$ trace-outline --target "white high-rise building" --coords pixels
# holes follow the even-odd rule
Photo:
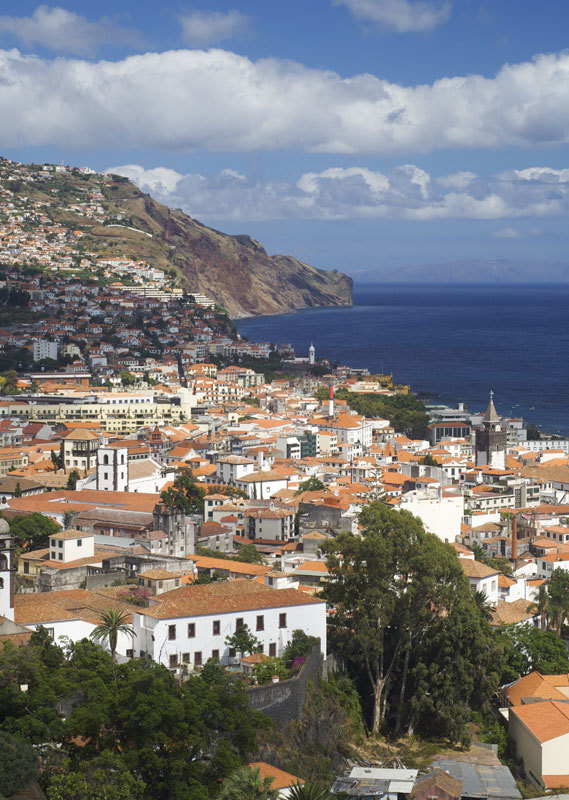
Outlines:
[[[14,579],[14,575],[12,567],[13,549],[13,539],[10,533],[9,525],[6,520],[0,518],[0,615],[14,622],[14,607],[13,603],[14,589],[13,583]]]
[[[54,360],[57,360],[58,352],[58,343],[41,339],[34,342],[33,356],[35,361],[40,361],[47,358]]]
[[[128,448],[101,447],[97,452],[97,463],[96,486],[97,490],[108,491],[123,492],[128,491],[128,483],[129,479],[128,466]]]

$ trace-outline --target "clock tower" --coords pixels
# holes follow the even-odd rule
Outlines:
[[[476,466],[488,466],[500,469],[506,469],[507,433],[496,411],[493,401],[493,393],[491,390],[489,404],[480,426],[475,430]]]

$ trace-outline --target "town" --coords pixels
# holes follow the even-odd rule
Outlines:
[[[45,199],[20,201],[19,182],[37,187],[69,167],[30,168],[4,161],[0,195],[0,645],[0,682],[7,698],[5,720],[17,730],[21,696],[45,711],[39,676],[17,653],[49,653],[56,673],[88,659],[85,640],[107,660],[91,666],[108,676],[150,664],[168,674],[172,692],[238,677],[245,707],[280,730],[302,717],[309,693],[341,673],[365,674],[360,725],[373,734],[437,736],[463,748],[440,748],[425,765],[403,765],[398,755],[358,761],[354,751],[328,763],[330,792],[347,797],[521,798],[569,788],[568,652],[563,636],[569,617],[569,441],[537,436],[519,419],[502,416],[490,386],[486,409],[424,405],[392,377],[329,362],[310,341],[300,356],[286,343],[250,342],[240,336],[222,307],[195,287],[181,285],[177,273],[119,253],[113,257],[82,248],[83,231],[58,224]],[[245,769],[285,797],[318,778],[318,768],[292,773],[276,747],[256,747],[260,757],[241,768],[255,738],[250,730],[246,745],[228,744],[222,767],[210,741],[187,759],[190,772],[201,759],[212,796],[230,797],[232,774]],[[101,752],[129,739],[105,730],[106,719],[81,727],[81,699],[51,688],[58,722],[73,720],[61,741]],[[465,664],[484,673],[472,686],[467,665],[459,685],[454,657],[445,674],[450,620],[467,618],[472,629],[454,634]],[[84,201],[70,207],[76,217],[128,228],[128,220],[107,217],[98,192],[86,188]],[[148,765],[141,773],[157,797],[207,797],[164,790]],[[50,725],[23,736],[44,749]],[[431,672],[437,635],[441,643],[439,672]],[[66,770],[58,763],[53,781]]]

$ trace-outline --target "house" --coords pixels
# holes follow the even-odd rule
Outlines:
[[[567,757],[569,750],[569,702],[565,700],[546,700],[541,702],[534,702],[509,708],[509,733],[515,743],[518,757],[522,760],[527,778],[542,792],[569,786],[569,761]]]
[[[235,580],[230,582],[205,585],[184,586],[151,599],[149,608],[137,610],[133,613],[133,624],[140,656],[147,655],[172,669],[183,663],[199,668],[211,658],[225,664],[233,663],[237,656],[225,643],[226,638],[233,635],[240,626],[246,625],[260,643],[263,652],[271,657],[279,657],[291,640],[294,629],[303,629],[308,635],[320,637],[322,654],[326,654],[326,605],[324,601],[313,598],[296,589],[273,589],[253,580]]]
[[[460,559],[459,561],[464,573],[467,577],[472,590],[483,592],[491,606],[496,606],[498,602],[498,581],[499,571],[476,560],[468,559]]]
[[[354,767],[347,776],[336,778],[331,790],[333,794],[340,794],[350,800],[364,800],[368,798],[387,800],[396,800],[411,793],[419,770]]]
[[[304,785],[304,780],[277,768],[265,762],[254,762],[249,764],[250,768],[258,770],[262,781],[266,778],[271,778],[270,788],[278,792],[279,799],[284,799],[289,797],[289,790],[296,784]]]
[[[409,796],[413,800],[461,800],[463,784],[462,780],[454,778],[442,769],[438,768],[428,774],[417,779]]]
[[[502,687],[501,692],[501,701],[505,707],[518,706],[538,700],[555,700],[564,701],[569,700],[569,675],[565,674],[557,675],[543,675],[537,671],[533,671],[513,682]]]

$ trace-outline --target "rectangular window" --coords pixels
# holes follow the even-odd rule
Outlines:
[[[286,613],[280,613],[279,616],[279,628],[286,628],[287,624]]]
[[[264,631],[264,616],[259,614],[256,618],[256,630],[259,631]]]
[[[202,653],[200,652],[195,652],[194,655],[194,665],[197,666],[201,666],[202,662]]]
[[[270,643],[269,646],[269,657],[275,658],[277,654],[276,643]]]
[[[29,563],[28,561],[24,561],[23,566],[24,574],[28,574],[29,572]]]
[[[82,539],[78,539],[77,542],[77,546],[80,547],[82,546]]]
[[[169,656],[169,668],[173,668],[177,667],[178,662],[177,655],[173,654]]]
[[[58,560],[63,560],[63,553],[60,552],[58,555]]]
[[[213,623],[213,635],[215,636],[220,635],[220,621],[218,620],[214,620]]]
[[[182,659],[183,663],[189,663],[190,661],[190,654],[188,653],[183,653],[182,655]]]
[[[188,638],[195,638],[195,623],[189,623],[188,626]]]
[[[217,650],[212,650],[212,654],[211,656],[214,661],[219,661],[219,650],[215,649]]]
[[[168,628],[168,640],[175,640],[176,638],[176,625],[169,625]]]
[[[56,552],[52,551],[51,554],[51,558],[54,560],[56,560],[57,556]]]
[[[62,540],[58,540],[58,547],[61,548],[63,547],[63,542]]]
[[[235,658],[236,656],[236,652],[235,648],[230,648],[229,651],[229,657],[231,658]]]
[[[243,627],[244,623],[244,619],[242,618],[237,618],[236,621],[236,629]]]
[[[134,653],[133,649],[127,649],[126,652],[126,657],[128,658],[132,658],[134,657]]]
[[[48,636],[52,639],[54,639],[54,628],[48,628],[50,627],[46,628],[46,629]]]

